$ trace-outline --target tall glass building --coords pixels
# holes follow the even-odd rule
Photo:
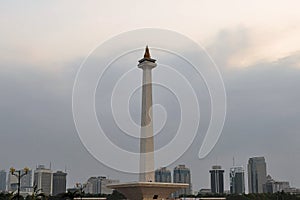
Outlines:
[[[224,193],[224,170],[221,169],[221,166],[212,166],[212,169],[208,172],[210,172],[211,186],[211,192],[215,194],[220,194]]]
[[[230,168],[230,193],[233,194],[241,194],[245,193],[245,184],[244,175],[244,171],[243,167],[234,167]]]
[[[164,182],[171,183],[171,171],[166,168],[167,167],[162,167],[162,168],[155,170],[155,182]]]
[[[53,173],[53,182],[52,191],[52,195],[56,195],[58,194],[65,193],[66,191],[66,181],[67,173],[60,171],[56,171],[58,172]]]
[[[263,157],[252,157],[254,158],[250,158],[248,162],[248,181],[249,193],[262,193],[264,192],[263,187],[266,182],[266,165],[265,158]]]
[[[189,184],[189,186],[188,188],[182,189],[174,193],[174,196],[177,197],[184,194],[188,195],[192,194],[191,174],[191,173],[189,168],[188,168],[184,165],[179,165],[175,167],[173,173],[173,183],[185,183]]]

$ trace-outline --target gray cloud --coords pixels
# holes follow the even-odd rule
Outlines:
[[[209,186],[209,180],[208,169],[215,163],[221,164],[226,170],[226,183],[227,189],[229,184],[228,171],[232,164],[232,157],[234,156],[237,164],[246,166],[247,160],[250,156],[264,155],[267,161],[268,171],[274,178],[290,180],[293,186],[300,186],[299,178],[293,173],[300,168],[299,155],[299,138],[300,92],[298,88],[300,84],[300,70],[294,66],[300,61],[298,52],[276,62],[262,62],[246,68],[228,69],[226,59],[248,45],[247,30],[240,29],[235,33],[221,31],[217,40],[208,48],[221,68],[225,84],[228,100],[228,109],[226,123],[219,142],[206,159],[198,160],[197,155],[203,137],[202,132],[206,130],[209,117],[209,100],[207,92],[200,78],[191,78],[194,84],[199,83],[196,89],[201,100],[204,117],[199,134],[191,147],[180,159],[170,166],[171,168],[180,163],[185,163],[192,170],[194,190]],[[51,160],[55,169],[69,168],[69,186],[78,181],[84,181],[91,175],[106,175],[126,181],[135,180],[137,176],[117,172],[106,167],[98,162],[86,151],[78,138],[72,118],[71,99],[73,81],[80,62],[76,61],[65,66],[59,73],[40,70],[26,66],[14,66],[7,64],[0,69],[1,110],[0,115],[1,122],[0,131],[1,136],[0,155],[2,165],[0,167],[8,169],[12,164],[16,167],[22,167],[26,165],[33,167],[38,163],[48,164]],[[166,94],[162,88],[155,88],[156,102],[166,104],[171,100],[173,103],[167,107],[168,112],[172,114],[176,113],[177,106],[173,97]],[[131,114],[137,123],[139,120],[140,106],[139,91],[131,99]],[[96,97],[99,101],[98,114],[102,111],[101,97],[109,94],[110,88],[104,87],[102,93],[97,93]],[[168,132],[167,139],[172,135],[173,127],[169,126],[164,131]],[[127,143],[121,140],[120,145],[134,144],[135,141]],[[107,129],[111,129],[108,117],[103,119],[107,120]],[[125,63],[129,68],[137,63]],[[137,144],[130,147],[133,151]],[[118,143],[117,137],[112,140]],[[167,142],[164,138],[162,138],[162,143]],[[170,114],[170,121],[174,120]],[[116,126],[111,130],[116,131]],[[153,73],[158,73],[159,69]],[[176,114],[174,119],[176,123]]]

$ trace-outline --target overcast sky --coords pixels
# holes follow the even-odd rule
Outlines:
[[[85,57],[98,45],[115,35],[138,28],[160,28],[172,30],[187,36],[204,47],[219,67],[224,81],[227,97],[227,116],[221,137],[214,149],[206,158],[199,160],[197,154],[203,137],[199,134],[189,149],[181,158],[171,165],[170,169],[179,164],[186,164],[192,171],[193,190],[209,187],[209,170],[213,164],[221,164],[226,174],[225,186],[229,189],[229,169],[234,155],[236,164],[246,167],[248,158],[254,156],[265,156],[267,164],[267,173],[277,180],[287,180],[295,187],[300,187],[300,153],[300,126],[299,122],[300,116],[300,17],[299,10],[300,4],[297,0],[275,1],[239,1],[235,0],[223,1],[183,1],[179,2],[169,1],[75,1],[11,1],[0,2],[0,89],[1,93],[0,110],[0,168],[8,170],[12,166],[19,168],[26,166],[33,168],[38,164],[51,164],[54,170],[68,170],[68,187],[77,182],[84,182],[91,176],[104,175],[123,181],[137,180],[137,176],[118,172],[106,167],[91,156],[80,141],[74,125],[72,113],[72,89],[76,74]],[[169,100],[163,89],[154,87],[154,100],[158,103],[174,102],[166,110],[172,112],[179,106],[175,101]],[[138,124],[140,109],[140,91],[133,96],[129,109],[134,119]],[[154,77],[162,76],[158,68],[153,73]],[[125,147],[132,143],[121,140],[120,145]],[[170,120],[176,122],[178,116],[170,114]],[[102,102],[101,94],[97,93],[96,100]],[[101,113],[101,104],[96,104],[97,110]],[[207,91],[203,98],[203,106],[205,106]],[[135,152],[134,145],[128,148]],[[137,62],[133,62],[132,68],[136,67]],[[110,129],[108,120],[105,128]],[[198,92],[204,86],[199,84]],[[172,132],[172,125],[167,131]],[[141,77],[135,81],[140,83]],[[166,141],[171,136],[167,134]]]

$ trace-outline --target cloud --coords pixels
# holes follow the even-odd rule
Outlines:
[[[198,136],[189,150],[175,163],[170,167],[182,163],[187,164],[192,170],[194,190],[208,186],[209,180],[208,170],[216,161],[226,169],[226,185],[229,186],[228,171],[232,164],[232,156],[236,157],[237,164],[246,166],[248,157],[259,155],[266,156],[269,173],[276,177],[292,181],[292,185],[300,187],[299,178],[294,176],[293,172],[300,168],[299,155],[299,120],[300,108],[299,104],[300,94],[298,87],[300,85],[299,52],[295,51],[285,56],[281,56],[271,60],[265,59],[257,59],[247,64],[248,68],[238,68],[239,64],[231,60],[242,60],[239,53],[257,48],[253,41],[253,35],[248,28],[241,26],[233,30],[222,30],[214,39],[208,49],[214,59],[221,68],[225,84],[228,100],[227,120],[220,140],[211,154],[203,160],[198,160],[197,155],[203,137],[202,133],[206,128],[209,109],[209,101],[207,92],[201,81],[191,76],[190,72],[185,72],[197,87],[198,96],[202,98],[201,103],[205,117]],[[69,176],[69,186],[78,181],[85,181],[91,175],[106,175],[126,181],[135,180],[134,176],[114,171],[104,166],[91,157],[84,148],[77,135],[72,118],[71,101],[72,88],[76,72],[80,63],[81,59],[76,59],[69,63],[61,62],[61,70],[50,71],[36,68],[35,66],[25,64],[21,65],[11,62],[2,62],[0,71],[1,111],[0,115],[1,123],[0,129],[1,141],[0,149],[2,162],[7,164],[1,166],[7,169],[12,165],[19,167],[26,165],[33,167],[38,163],[47,163],[51,161],[55,169],[63,169],[66,164],[71,169]],[[156,101],[168,105],[167,109],[170,113],[169,120],[174,123],[178,122],[176,117],[177,105],[173,98],[161,88],[155,88]],[[138,123],[140,114],[139,105],[139,95],[138,91],[130,103],[131,114]],[[100,98],[108,94],[111,88],[107,87],[95,96],[101,102]],[[172,137],[173,127],[169,126],[167,138]],[[98,104],[99,113],[108,104]],[[123,63],[125,68],[137,64]],[[124,139],[119,143],[124,146],[128,145]],[[168,141],[162,138],[161,145]],[[165,78],[172,79],[169,75],[165,74]],[[130,150],[138,146],[129,146]],[[112,69],[111,73],[118,76]],[[108,130],[110,124],[106,123]],[[114,138],[115,143],[118,137]],[[117,130],[114,126],[113,131]]]
[[[241,25],[232,29],[224,29],[220,31],[210,40],[211,42],[207,48],[212,57],[221,68],[235,68],[256,66],[259,63],[266,63],[277,62],[280,60],[284,60],[287,56],[291,62],[291,56],[293,56],[296,63],[294,63],[295,67],[300,65],[297,61],[299,53],[299,46],[295,45],[300,42],[298,37],[300,29],[291,25],[287,25],[283,28],[276,27],[271,29],[265,28],[254,28]]]

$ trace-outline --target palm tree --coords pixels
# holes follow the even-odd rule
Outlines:
[[[10,199],[13,200],[22,200],[25,198],[23,196],[17,193],[18,194],[12,195]]]
[[[14,197],[14,191],[10,192],[9,191],[6,195],[7,199],[10,200]]]
[[[31,195],[29,195],[29,199],[31,200],[44,199],[46,198],[46,196],[42,191],[42,189],[38,189],[37,185],[35,184],[34,183],[33,190],[33,191]]]

